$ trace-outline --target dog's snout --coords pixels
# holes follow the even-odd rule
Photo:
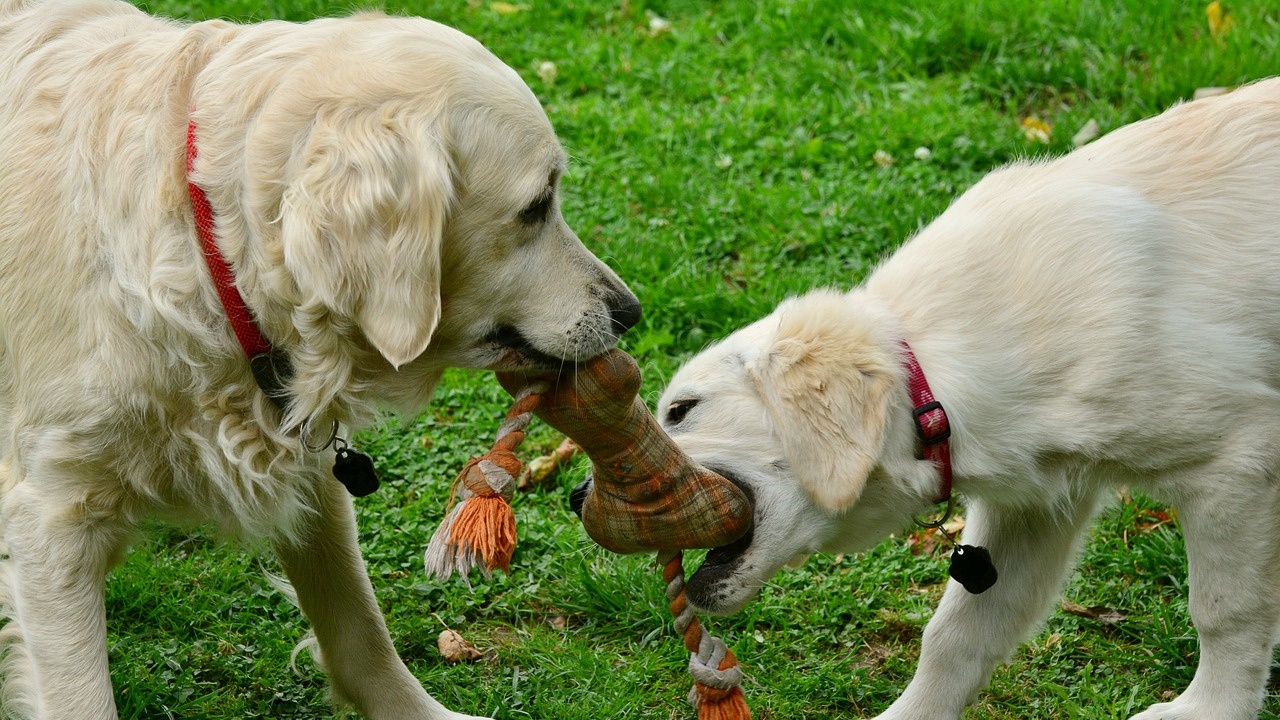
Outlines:
[[[575,487],[571,492],[569,501],[572,511],[581,519],[582,509],[587,495],[590,490],[592,479],[589,475],[587,479]]]
[[[637,298],[629,292],[625,292],[618,297],[610,311],[610,317],[614,331],[619,337],[637,324],[642,316],[642,307]]]

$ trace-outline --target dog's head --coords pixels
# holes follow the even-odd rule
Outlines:
[[[194,100],[201,139],[199,181],[208,185],[223,236],[251,294],[251,305],[275,309],[265,313],[268,336],[292,339],[305,370],[308,353],[357,355],[356,366],[383,365],[382,379],[406,375],[427,376],[449,366],[501,370],[551,369],[600,354],[640,318],[639,302],[616,275],[585,248],[560,215],[560,182],[568,161],[539,102],[517,74],[470,37],[428,20],[369,15],[290,26],[258,25],[225,45],[203,74]]]
[[[750,542],[713,550],[688,582],[688,596],[695,606],[710,612],[733,612],[740,608],[783,566],[819,550],[846,551],[863,548],[906,524],[919,503],[886,477],[885,462],[914,461],[909,447],[902,446],[892,430],[901,431],[906,400],[891,328],[878,322],[877,312],[847,295],[822,290],[783,303],[773,314],[736,332],[693,358],[678,371],[659,401],[658,416],[665,430],[695,460],[746,488],[754,503],[754,531]]]

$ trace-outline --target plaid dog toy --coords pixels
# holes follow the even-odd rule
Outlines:
[[[605,549],[619,553],[719,547],[744,535],[752,521],[751,507],[742,491],[724,478],[703,468],[682,452],[666,434],[638,394],[642,377],[637,362],[624,351],[614,350],[554,378],[540,378],[551,386],[532,413],[576,442],[593,462],[593,484],[582,505],[581,518],[588,535]],[[497,377],[507,391],[517,396],[531,380],[522,376],[500,373]]]

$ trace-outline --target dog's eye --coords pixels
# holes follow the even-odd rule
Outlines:
[[[697,405],[698,399],[675,400],[667,409],[666,414],[666,422],[670,425],[678,425],[684,420],[690,410]]]
[[[522,223],[530,225],[541,223],[546,219],[551,208],[553,197],[551,194],[546,194],[535,200],[520,213],[519,218]]]

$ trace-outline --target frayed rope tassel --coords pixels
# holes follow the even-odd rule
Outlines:
[[[706,632],[686,600],[681,551],[661,551],[656,560],[661,565],[671,612],[675,618],[675,628],[683,637],[685,647],[690,652],[689,671],[695,681],[689,695],[689,702],[696,708],[698,720],[750,720],[751,714],[741,687],[744,673],[736,657],[723,641]]]
[[[508,570],[517,542],[515,516],[510,504],[523,465],[514,452],[524,440],[526,428],[546,388],[536,383],[523,389],[510,409],[489,452],[468,462],[454,483],[450,509],[430,540],[423,559],[426,573],[444,582],[456,571],[469,586],[470,571],[478,566],[487,579],[495,569]]]

